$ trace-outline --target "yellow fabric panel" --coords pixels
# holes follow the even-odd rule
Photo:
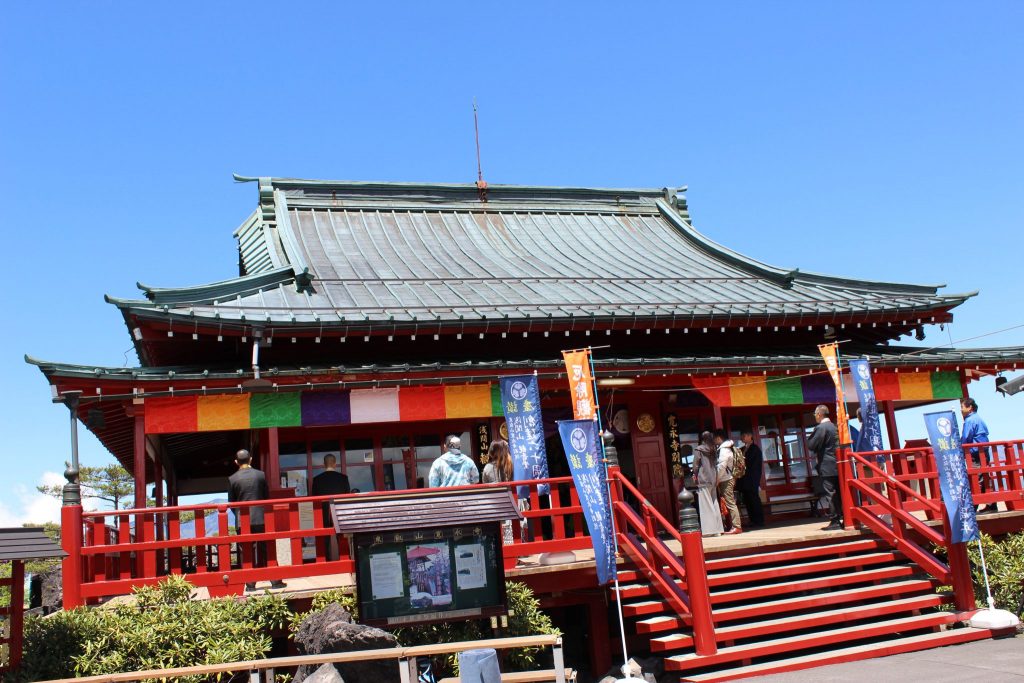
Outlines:
[[[753,377],[743,376],[741,377],[730,377],[729,381],[732,406],[769,406],[767,386],[763,377]]]
[[[238,395],[200,396],[198,400],[198,431],[215,431],[245,429],[250,429],[250,411],[249,394]]]
[[[481,385],[445,386],[445,406],[447,419],[460,418],[489,417],[491,413],[491,388],[489,384],[479,384]]]
[[[931,376],[929,372],[902,372],[898,374],[901,396],[901,400],[927,399],[933,399],[933,394],[931,380]]]

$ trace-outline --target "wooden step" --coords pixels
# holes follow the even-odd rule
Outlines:
[[[666,602],[662,600],[646,600],[630,603],[624,603],[622,607],[624,616],[630,618],[654,614],[664,614],[669,608]]]
[[[987,639],[991,637],[990,631],[984,629],[963,628],[932,633],[920,634],[897,639],[860,645],[829,651],[709,673],[684,675],[680,679],[681,683],[715,683],[771,674],[788,672],[841,663],[863,660]]]
[[[685,670],[795,651],[815,649],[839,643],[937,627],[958,621],[960,617],[957,613],[943,612],[938,613],[892,619],[805,634],[797,635],[722,648],[714,655],[702,656],[691,654],[677,655],[665,658],[665,670]]]
[[[756,569],[746,569],[709,575],[708,583],[711,588],[743,583],[753,583],[808,574],[818,576],[825,572],[830,572],[859,567],[895,562],[903,559],[900,553],[893,551],[886,551],[846,557],[836,557],[820,560],[788,564],[776,567]]]
[[[830,556],[835,557],[853,553],[858,553],[889,548],[888,544],[880,539],[874,538],[865,538],[848,542],[816,546],[810,546],[786,550],[706,560],[705,564],[708,572],[722,571],[742,567],[750,567],[787,562],[793,562],[813,557]]]
[[[895,597],[917,592],[930,594],[933,588],[932,581],[920,579],[908,580],[868,586],[807,596],[800,596],[764,602],[713,609],[714,621],[718,624],[764,615],[789,613],[795,611],[849,603],[885,597]],[[636,621],[636,629],[639,634],[650,634],[675,630],[684,627],[684,621],[678,617],[670,615],[660,615]]]
[[[847,623],[918,610],[935,608],[949,599],[942,596],[931,594],[895,600],[886,600],[869,604],[817,612],[804,613],[776,619],[746,623],[725,627],[715,627],[716,642],[723,643],[842,623]],[[651,639],[651,652],[665,652],[690,647],[693,639],[689,634],[672,634]]]
[[[902,564],[815,578],[803,578],[791,581],[727,590],[719,590],[711,593],[712,606],[731,602],[756,600],[776,596],[834,587],[852,585],[914,576],[920,572],[914,565]]]

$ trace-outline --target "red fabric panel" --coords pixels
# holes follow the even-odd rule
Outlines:
[[[145,400],[145,430],[147,434],[174,433],[190,433],[198,431],[198,420],[197,397],[171,397],[153,398]]]
[[[901,398],[901,389],[899,381],[899,374],[891,372],[880,372],[872,375],[872,381],[876,396],[877,401],[898,400]]]
[[[401,421],[417,421],[446,419],[446,407],[444,386],[436,387],[421,387],[407,388],[403,387],[399,389],[399,413]]]
[[[732,401],[729,378],[716,376],[708,377],[692,377],[693,385],[710,401],[715,405],[721,407],[727,407],[732,405]]]

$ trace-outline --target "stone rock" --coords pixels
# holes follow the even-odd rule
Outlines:
[[[394,636],[379,629],[353,623],[350,614],[339,605],[333,603],[323,610],[311,614],[305,618],[298,628],[295,638],[297,648],[301,654],[325,654],[397,647],[398,643]],[[333,668],[346,680],[358,683],[398,683],[400,679],[398,660],[337,663]],[[300,683],[317,672],[312,666],[301,666],[296,673],[293,683]]]
[[[310,675],[305,678],[306,683],[344,683],[344,679],[334,666],[330,664],[323,664]]]
[[[41,586],[41,606],[45,615],[62,609],[63,603],[61,568],[59,565],[47,570],[39,574]]]
[[[643,678],[646,683],[658,683],[657,677],[653,674],[648,672],[643,673]]]

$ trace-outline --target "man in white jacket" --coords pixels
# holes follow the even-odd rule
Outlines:
[[[734,442],[728,439],[724,430],[715,430],[715,443],[718,448],[718,495],[724,499],[726,508],[728,512],[731,527],[725,534],[737,534],[742,533],[740,513],[735,498],[735,482],[733,474],[733,464],[735,455]]]

